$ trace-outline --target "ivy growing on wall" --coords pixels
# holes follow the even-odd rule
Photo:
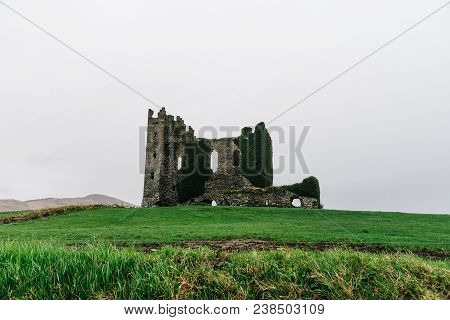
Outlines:
[[[240,150],[241,154],[241,170],[244,176],[256,187],[264,188],[273,185],[273,164],[272,159],[273,155],[272,146],[272,140],[268,131],[262,121],[261,123],[257,124],[253,133],[251,128],[243,128],[240,136],[234,139],[234,142]]]
[[[285,186],[282,187],[300,196],[312,197],[317,199],[320,205],[320,188],[319,181],[316,177],[312,176],[307,178],[306,178],[300,183],[296,183],[291,185]]]
[[[233,139],[240,151],[240,167],[243,174],[255,187],[263,188],[273,185],[272,140],[268,131],[263,122],[257,124],[254,131],[250,128],[244,128],[240,137]],[[192,198],[200,196],[205,193],[205,184],[214,174],[210,166],[210,154],[213,148],[206,139],[196,139],[192,141],[184,141],[185,149],[185,154],[180,171],[179,171],[181,178],[177,185],[178,198],[179,202],[185,202]]]
[[[196,139],[192,141],[184,141],[185,147],[185,154],[180,171],[179,171],[181,178],[177,186],[178,200],[181,202],[185,202],[192,198],[200,196],[205,193],[205,182],[212,177],[213,173],[209,163],[209,155],[212,150],[212,148],[206,139]]]

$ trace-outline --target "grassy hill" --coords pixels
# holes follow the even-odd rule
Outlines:
[[[450,261],[448,257],[450,246],[450,216],[394,213],[265,208],[192,206],[166,208],[92,208],[88,209],[70,208],[25,212],[15,216],[0,214],[0,299],[449,299]],[[237,253],[235,247],[214,247],[219,243],[246,245]]]
[[[102,241],[121,243],[171,243],[185,241],[207,239],[251,238],[275,240],[281,242],[321,242],[358,243],[396,247],[419,248],[435,248],[450,249],[450,215],[436,215],[372,212],[268,208],[188,206],[161,208],[104,208],[79,211],[32,221],[0,225],[0,240],[24,240],[53,241],[67,243],[95,242]]]

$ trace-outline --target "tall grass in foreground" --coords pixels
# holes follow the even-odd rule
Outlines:
[[[300,299],[449,299],[450,261],[429,261],[407,254],[373,254],[344,250],[331,250],[323,252],[311,252],[292,249],[257,252],[230,253],[206,249],[184,249],[167,247],[148,254],[130,249],[118,249],[111,246],[89,246],[72,249],[50,245],[0,242],[0,298],[5,299]]]

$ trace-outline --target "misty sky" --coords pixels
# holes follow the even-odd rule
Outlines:
[[[11,6],[173,114],[181,116],[197,130],[206,126],[252,126],[261,121],[267,122],[341,72],[443,4],[445,0],[304,1],[234,1],[193,0],[189,1],[110,1],[4,0]],[[312,127],[302,149],[311,174],[319,178],[322,190],[322,200],[327,208],[443,213],[450,213],[450,5],[270,125],[279,128],[295,127],[298,137],[305,126]],[[146,125],[147,110],[151,104],[112,79],[0,4],[0,199],[12,198],[22,200],[49,197],[76,197],[98,192],[139,204],[142,196],[143,175],[139,173],[139,128]],[[307,176],[297,161],[294,171],[284,170],[275,177],[276,185],[298,182]],[[275,165],[289,155],[290,143],[282,143],[274,136]]]

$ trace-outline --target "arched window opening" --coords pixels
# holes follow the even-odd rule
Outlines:
[[[235,150],[233,153],[233,166],[235,166],[236,167],[240,165],[240,152],[239,150]]]
[[[153,179],[154,179],[155,175],[153,171],[150,173],[150,178]]]
[[[217,151],[214,150],[211,154],[211,168],[214,173],[217,171],[219,162],[219,157]]]
[[[153,153],[153,159],[156,159],[157,154],[155,153]]]
[[[182,167],[183,160],[182,157],[178,157],[178,160],[177,167],[179,171]]]

